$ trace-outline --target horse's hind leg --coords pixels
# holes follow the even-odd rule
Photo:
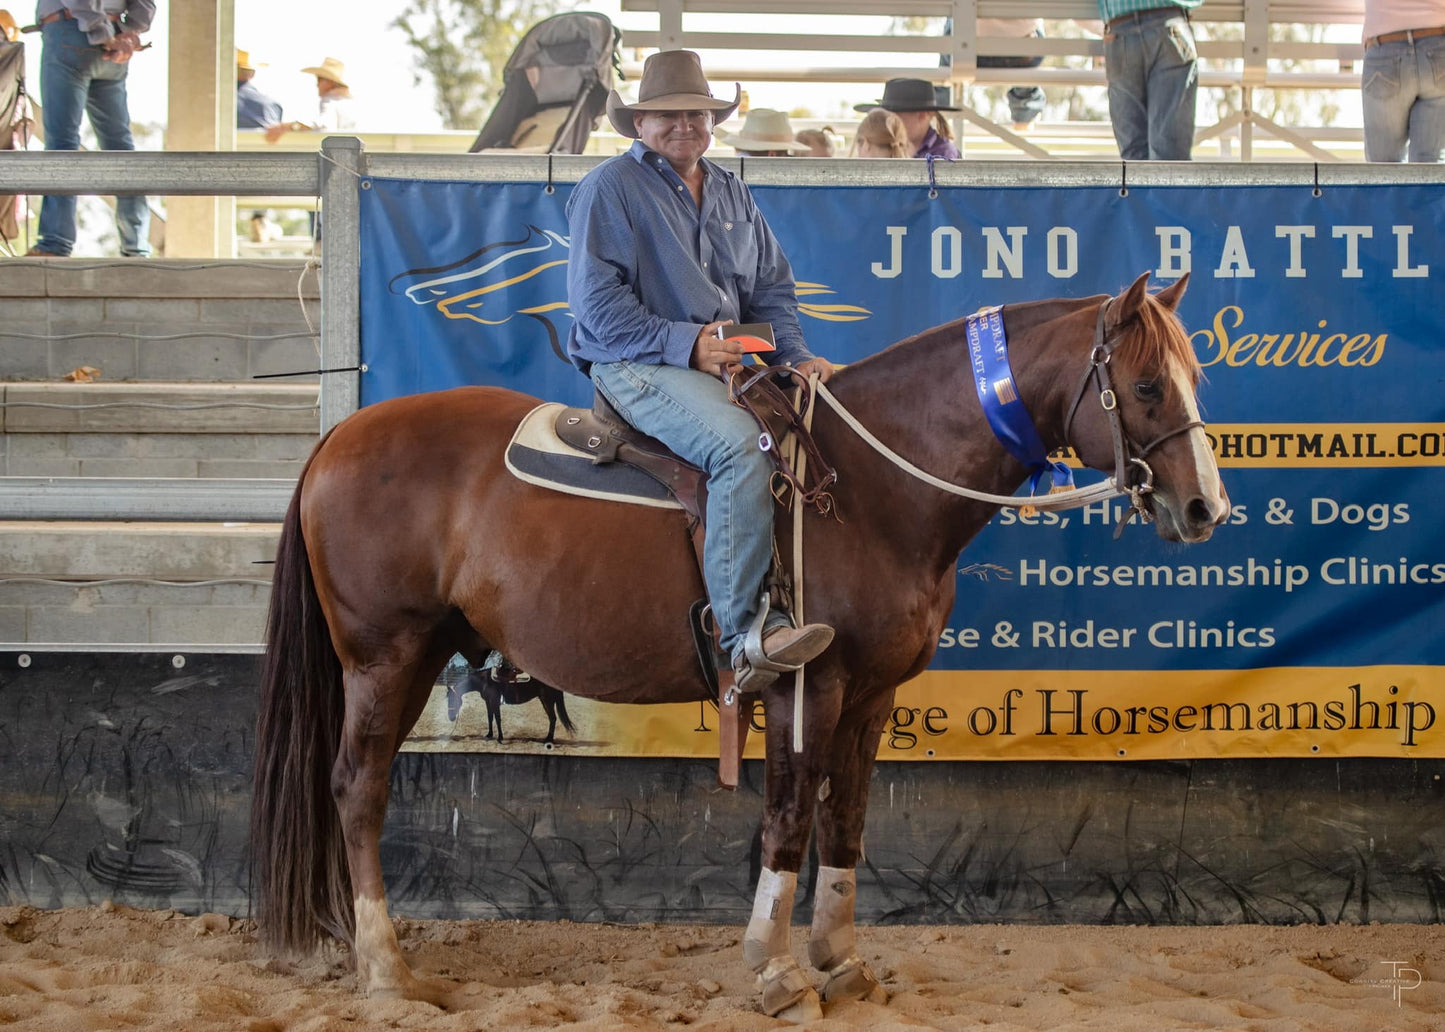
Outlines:
[[[344,672],[346,707],[341,743],[332,771],[332,792],[341,819],[352,883],[356,923],[354,948],[359,984],[368,994],[440,1001],[440,992],[416,980],[403,958],[387,909],[378,844],[388,799],[388,781],[391,764],[403,740],[424,707],[436,677],[452,650],[432,646],[423,655],[371,664]]]
[[[893,692],[889,692],[868,712],[848,711],[834,733],[826,792],[816,806],[816,838],[820,862],[814,896],[814,915],[809,943],[809,957],[814,966],[829,976],[822,993],[824,1001],[865,998],[879,1003],[888,998],[873,972],[857,952],[854,917],[856,886],[856,865],[860,856],[869,784],[885,719],[891,711]]]

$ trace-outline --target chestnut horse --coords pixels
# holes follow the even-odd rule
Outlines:
[[[445,1001],[445,987],[416,979],[403,959],[386,906],[379,848],[392,759],[425,706],[444,663],[457,651],[475,663],[495,648],[539,680],[579,696],[624,704],[695,701],[700,683],[686,613],[704,589],[681,512],[556,493],[518,480],[504,468],[504,449],[536,399],[502,389],[475,387],[397,398],[362,409],[333,428],[312,453],[286,515],[277,559],[261,688],[251,830],[258,914],[265,943],[279,949],[309,949],[328,934],[351,943],[360,985],[370,993]],[[870,447],[834,410],[819,404],[812,429],[819,448],[841,473],[832,492],[841,521],[809,515],[806,523],[806,616],[837,629],[832,646],[808,666],[802,751],[792,748],[794,705],[791,678],[765,690],[766,756],[761,880],[742,951],[759,978],[765,1012],[800,1021],[820,1016],[820,996],[788,949],[795,880],[813,829],[821,867],[809,955],[826,979],[822,998],[877,997],[883,992],[854,944],[853,895],[871,771],[897,686],[927,668],[954,602],[957,556],[999,507],[941,490]],[[1114,471],[1119,436],[1130,468],[1147,453],[1154,491],[1138,496],[1165,540],[1205,541],[1230,509],[1197,411],[1196,388],[1201,371],[1175,311],[1185,281],[1150,296],[1145,275],[1120,295],[1032,302],[1002,309],[1018,392],[1048,450],[1067,445],[1091,468]],[[916,335],[835,374],[831,393],[877,439],[935,478],[980,491],[1007,495],[1025,479],[1027,470],[998,443],[980,407],[962,320]],[[1090,361],[1105,363],[1113,388],[1093,385]]]

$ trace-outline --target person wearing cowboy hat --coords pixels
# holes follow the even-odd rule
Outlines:
[[[749,110],[742,132],[726,133],[722,130],[717,130],[716,135],[740,154],[750,156],[786,156],[811,152],[811,147],[796,140],[786,113],[771,109],[762,108]]]
[[[328,55],[320,65],[301,68],[302,73],[316,76],[318,99],[318,119],[313,123],[304,123],[299,121],[281,122],[267,128],[266,137],[269,142],[276,142],[288,131],[338,131],[355,129],[356,122],[352,109],[352,99],[343,62]]]
[[[962,156],[953,141],[946,121],[939,112],[960,110],[954,106],[949,106],[947,95],[939,97],[939,90],[926,80],[913,78],[894,78],[887,81],[882,98],[876,103],[855,105],[854,110],[867,112],[880,107],[898,115],[904,126],[913,157],[935,157],[956,160]]]
[[[777,348],[769,360],[827,380],[833,366],[808,350],[798,322],[795,283],[790,265],[747,188],[734,174],[702,157],[712,141],[713,127],[734,112],[740,100],[713,97],[695,52],[664,50],[646,58],[635,104],[627,104],[614,89],[607,99],[607,116],[618,133],[636,141],[628,151],[604,161],[580,180],[566,205],[571,237],[567,292],[574,319],[568,339],[568,355],[624,418],[709,473],[704,576],[723,648],[731,654],[740,690],[756,692],[778,676],[747,657],[795,668],[818,655],[832,642],[833,630],[822,624],[794,627],[786,614],[765,608],[763,583],[771,562],[774,518],[770,458],[759,448],[757,427],[749,413],[731,403],[724,379],[745,357],[741,342],[723,339],[722,327],[738,322],[771,323]]]
[[[236,48],[237,95],[236,100],[236,112],[237,128],[247,129],[264,128],[281,122],[284,118],[282,105],[273,98],[261,92],[253,81],[258,63],[254,63],[248,51]]]

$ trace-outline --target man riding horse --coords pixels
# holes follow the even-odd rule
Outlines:
[[[745,354],[740,341],[724,339],[720,328],[739,321],[772,323],[777,349],[772,361],[827,380],[834,368],[808,350],[798,323],[795,285],[790,265],[745,185],[730,172],[701,157],[711,144],[713,126],[733,113],[739,103],[712,97],[696,53],[666,50],[646,59],[636,104],[626,105],[614,90],[606,109],[616,131],[637,141],[629,151],[601,163],[579,182],[566,208],[572,237],[567,290],[575,320],[568,341],[569,356],[624,418],[709,474],[704,576],[723,649],[730,654],[740,690],[756,691],[776,679],[778,668],[797,668],[826,649],[835,632],[825,623],[794,627],[786,611],[766,606],[763,584],[772,556],[774,500],[770,491],[771,461],[758,444],[758,429],[749,413],[731,403],[723,378],[740,366]]]

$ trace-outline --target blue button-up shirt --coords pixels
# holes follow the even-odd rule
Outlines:
[[[264,128],[280,123],[283,119],[283,109],[281,104],[263,93],[250,80],[238,83],[236,102],[237,128]]]
[[[719,320],[772,323],[777,351],[767,356],[770,364],[799,363],[811,358],[798,323],[796,291],[791,267],[745,185],[730,172],[705,159],[701,207],[666,159],[637,141],[630,151],[601,163],[578,183],[567,205],[571,239],[568,279],[569,303],[575,320],[569,334],[568,355],[585,373],[594,362],[630,361],[687,367],[701,326]]]

